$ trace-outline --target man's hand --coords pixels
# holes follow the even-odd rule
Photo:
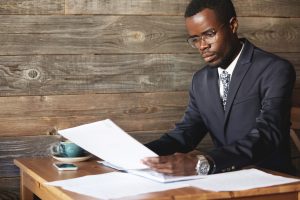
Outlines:
[[[180,153],[176,153],[172,155],[169,156],[151,157],[144,158],[142,161],[145,165],[149,166],[152,170],[162,173],[170,175],[180,176],[195,175],[197,174],[195,168],[198,160],[195,153],[191,152],[192,153],[185,153],[187,154]]]

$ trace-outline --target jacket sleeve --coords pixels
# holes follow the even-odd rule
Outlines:
[[[193,88],[193,80],[192,85],[189,92],[189,102],[187,108],[181,121],[177,123],[174,129],[170,132],[165,134],[159,139],[146,144],[147,147],[155,152],[159,155],[169,155],[177,152],[186,153],[193,150],[206,134],[207,133],[207,129],[203,122],[197,107],[194,95]]]
[[[291,101],[291,97],[295,79],[295,72],[291,64],[286,61],[277,59],[267,67],[262,76],[260,85],[261,105],[260,111],[255,120],[255,124],[250,132],[244,135],[247,135],[231,144],[211,150],[208,154],[214,161],[216,166],[215,173],[229,171],[248,165],[256,165],[271,157],[274,152],[282,152],[282,149],[288,149],[289,141],[290,117]],[[277,159],[276,157],[269,160]]]

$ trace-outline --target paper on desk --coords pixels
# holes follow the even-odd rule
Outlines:
[[[183,187],[189,186],[186,183],[182,182],[169,183],[167,184],[157,182],[127,173],[116,172],[106,173],[107,174],[94,175],[71,179],[60,181],[49,182],[45,185],[57,186],[61,187],[66,190],[102,199],[111,199],[118,198],[146,193],[161,191]]]
[[[180,176],[174,176],[168,175],[154,171],[150,169],[140,169],[130,170],[126,170],[117,166],[115,166],[110,163],[106,161],[98,161],[98,163],[111,168],[116,169],[120,171],[124,171],[135,175],[144,177],[156,181],[163,183],[168,183],[177,181],[190,180],[196,179],[205,178],[208,176],[206,175],[198,175]]]
[[[256,169],[247,169],[243,170],[218,174],[213,175],[209,175],[208,178],[204,179],[193,180],[188,182],[189,185],[192,186],[207,190],[216,191],[236,191],[256,188],[260,187],[264,187],[282,184],[290,183],[300,181],[300,179],[288,178],[285,177],[272,175]]]
[[[192,186],[207,190],[218,191],[234,191],[243,190],[289,183],[299,181],[299,179],[287,178],[270,174],[254,169],[244,170],[224,173],[220,174],[210,175],[205,179],[192,180],[169,183],[160,183],[141,177],[133,175],[129,173],[113,172],[104,174],[88,176],[67,180],[45,183],[48,185],[55,186],[59,186],[66,190],[68,190],[90,196],[103,199],[109,199],[118,198],[136,195],[145,193],[161,191],[178,188]]]
[[[146,157],[154,157],[158,155],[156,154],[137,141],[117,126],[111,120],[107,119],[107,120],[100,121],[75,127],[58,131],[58,133],[96,156],[112,164],[120,167],[124,169],[144,169],[149,167],[141,163],[141,160]]]

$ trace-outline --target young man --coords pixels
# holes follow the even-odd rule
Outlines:
[[[146,158],[142,161],[156,171],[172,175],[210,174],[231,171],[250,165],[287,173],[293,173],[290,157],[290,138],[289,134],[290,122],[291,95],[295,79],[295,72],[291,64],[287,61],[256,47],[247,40],[237,38],[238,21],[231,0],[192,0],[187,7],[185,14],[185,20],[187,31],[190,36],[187,41],[192,47],[197,49],[207,65],[194,75],[190,89],[190,98],[188,106],[181,122],[176,124],[176,128],[169,133],[156,140],[145,145],[160,155],[160,157]],[[207,133],[211,135],[214,145],[214,149],[200,155],[192,151]]]

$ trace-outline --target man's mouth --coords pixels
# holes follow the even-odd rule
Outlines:
[[[202,56],[205,62],[208,62],[206,63],[213,61],[215,59],[216,55],[214,54],[202,54]]]

